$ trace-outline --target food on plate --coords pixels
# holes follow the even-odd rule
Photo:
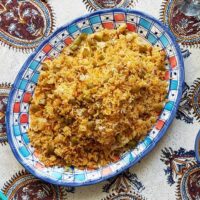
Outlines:
[[[58,57],[44,62],[31,104],[30,109],[30,125],[28,133],[31,142],[39,156],[39,159],[47,166],[74,166],[80,168],[96,168],[117,160],[122,153],[136,146],[139,141],[141,141],[156,122],[166,100],[167,88],[168,84],[165,78],[166,71],[165,66],[165,53],[157,47],[154,47],[146,42],[136,33],[127,30],[126,25],[122,25],[117,30],[109,30],[105,29],[90,35],[82,34],[67,47],[63,51]]]

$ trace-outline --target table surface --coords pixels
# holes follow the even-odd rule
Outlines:
[[[197,164],[194,153],[194,142],[200,126],[200,66],[200,19],[198,16],[194,17],[189,17],[180,12],[175,5],[176,0],[134,0],[50,0],[46,2],[37,0],[22,1],[2,0],[0,4],[0,113],[0,189],[7,195],[9,199],[24,200],[39,199],[102,200],[149,199],[153,200],[194,199],[200,199],[200,169]],[[91,186],[75,188],[68,187],[64,188],[45,183],[37,179],[23,169],[14,157],[6,140],[5,121],[4,117],[7,100],[11,85],[23,63],[34,48],[44,38],[44,34],[48,35],[58,27],[79,16],[97,9],[109,7],[122,6],[133,8],[150,14],[164,22],[169,27],[176,37],[181,47],[184,57],[185,67],[185,86],[183,96],[175,119],[166,134],[150,154],[144,158],[141,162],[124,173],[110,180]],[[22,22],[25,16],[31,22],[31,26]],[[45,16],[50,20],[45,24]]]

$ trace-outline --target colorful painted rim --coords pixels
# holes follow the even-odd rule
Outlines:
[[[195,142],[195,148],[194,146],[195,150],[195,156],[197,160],[197,161],[200,165],[200,129],[196,137]]]
[[[57,29],[51,36],[41,43],[41,44],[29,57],[18,74],[13,85],[9,96],[6,115],[6,124],[8,141],[13,152],[16,158],[25,168],[28,171],[37,177],[47,182],[58,185],[69,186],[84,186],[98,183],[119,174],[137,163],[154,148],[163,136],[170,125],[175,116],[182,95],[182,91],[184,80],[184,64],[180,49],[172,33],[163,24],[153,17],[139,11],[117,8],[115,9],[111,9],[101,10],[76,19],[68,24]],[[176,65],[175,69],[178,65],[178,74],[176,78],[176,70],[169,70],[170,76],[175,77],[176,81],[170,80],[168,98],[170,101],[166,104],[164,109],[158,120],[160,129],[158,131],[155,127],[150,131],[145,140],[138,144],[136,148],[126,153],[120,160],[115,163],[111,163],[107,166],[91,172],[78,170],[76,168],[71,175],[74,181],[70,180],[64,179],[66,173],[62,172],[54,171],[54,168],[50,168],[51,174],[46,174],[49,169],[45,168],[44,171],[40,171],[32,166],[30,166],[30,162],[26,160],[18,150],[16,141],[13,141],[14,123],[11,115],[13,114],[13,107],[16,90],[24,84],[22,78],[25,72],[28,68],[29,64],[34,64],[30,67],[36,66],[33,60],[39,51],[40,52],[45,45],[50,43],[51,39],[62,31],[66,30],[74,31],[74,27],[73,25],[79,22],[90,18],[96,16],[103,16],[108,13],[113,15],[116,13],[120,13],[126,16],[133,15],[137,18],[140,18],[143,29],[148,28],[149,24],[148,20],[152,22],[152,26],[155,25],[161,29],[162,35],[158,39],[165,47],[166,41],[171,42],[169,46],[174,49],[175,55],[172,56],[176,59],[170,66],[172,69],[172,65]],[[168,116],[162,115],[165,110]],[[23,149],[27,154],[27,150],[24,146]],[[175,98],[173,96],[172,92],[176,93]],[[151,36],[151,40],[156,37]],[[100,176],[95,176],[100,173],[101,172]],[[93,172],[94,178],[91,177]],[[24,139],[28,142],[27,138]],[[168,50],[166,46],[166,51]],[[136,24],[137,26],[141,25]]]

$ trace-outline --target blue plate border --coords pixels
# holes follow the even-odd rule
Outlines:
[[[198,132],[195,140],[195,144],[194,148],[195,152],[195,156],[197,160],[197,161],[200,165],[200,157],[199,153],[200,143],[200,129],[199,132]]]

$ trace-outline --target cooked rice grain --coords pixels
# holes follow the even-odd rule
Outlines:
[[[56,58],[52,60],[45,61],[38,82],[31,104],[30,111],[30,127],[28,133],[32,144],[38,153],[42,162],[47,166],[74,166],[80,168],[95,168],[114,161],[126,150],[134,147],[140,140],[144,138],[155,123],[163,107],[167,92],[167,82],[164,77],[166,72],[165,67],[165,53],[159,49],[148,44],[135,33],[129,32],[124,25],[116,30],[105,30],[89,35],[83,34],[80,36]]]

